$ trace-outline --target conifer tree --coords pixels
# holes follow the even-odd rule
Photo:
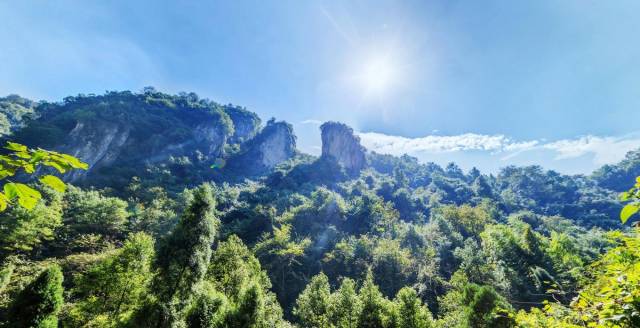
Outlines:
[[[241,297],[228,323],[228,327],[251,328],[256,328],[269,327],[269,326],[265,319],[265,297],[264,293],[258,284],[254,282],[246,290]]]
[[[398,293],[394,301],[395,305],[395,328],[427,328],[432,326],[431,321],[431,315],[427,307],[422,304],[415,290],[409,287],[403,287]]]
[[[9,321],[12,327],[23,328],[54,328],[58,326],[58,314],[63,304],[63,288],[62,284],[63,278],[62,272],[59,266],[54,264],[45,270],[16,297],[9,315]]]
[[[216,231],[216,220],[214,216],[215,204],[210,186],[205,184],[195,189],[191,199],[178,224],[164,242],[158,252],[157,261],[158,272],[154,285],[161,310],[157,326],[161,327],[180,321],[185,308],[190,302],[195,288],[205,275],[211,256],[211,247],[213,243]]]
[[[342,282],[339,288],[332,296],[330,311],[331,320],[337,328],[354,328],[358,327],[358,320],[362,310],[362,303],[359,298],[356,289],[355,282],[351,279],[345,278]]]
[[[144,296],[148,290],[148,286],[152,277],[151,266],[154,255],[154,243],[152,237],[141,232],[129,236],[122,247],[92,267],[82,276],[77,279],[74,293],[83,300],[78,302],[71,312],[69,325],[90,325],[95,322],[109,318],[110,322],[117,323],[126,322],[133,313],[141,304]]]
[[[303,291],[298,298],[293,312],[300,320],[303,326],[312,328],[317,327],[317,328],[329,326],[329,308],[331,301],[331,297],[330,288],[327,276],[323,273],[320,273],[312,278],[310,282]]]
[[[359,292],[359,297],[362,304],[362,310],[359,319],[359,327],[366,328],[385,328],[390,319],[391,312],[391,305],[389,300],[385,298],[373,281],[373,274],[369,271],[365,280]]]
[[[202,295],[196,300],[187,317],[187,325],[191,328],[218,328],[225,327],[226,322],[229,311],[229,303],[226,296],[218,292],[213,291]]]

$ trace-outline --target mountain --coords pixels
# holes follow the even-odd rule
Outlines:
[[[526,326],[545,326],[539,307],[547,301],[569,313],[569,307],[582,306],[570,300],[591,289],[601,298],[600,286],[584,280],[608,271],[598,259],[630,259],[617,248],[622,234],[607,234],[607,230],[620,230],[618,192],[629,188],[640,169],[639,152],[630,152],[622,163],[605,166],[591,175],[565,175],[536,166],[505,167],[495,176],[473,169],[466,172],[453,162],[444,167],[410,157],[379,154],[365,149],[351,127],[339,122],[325,122],[320,128],[322,155],[313,157],[296,150],[296,135],[291,124],[271,119],[264,123],[256,114],[239,106],[219,104],[188,92],[170,96],[148,87],[139,94],[127,91],[69,97],[58,103],[34,102],[14,95],[0,99],[0,114],[7,118],[4,139],[75,155],[89,164],[88,171],[74,171],[62,177],[71,184],[64,194],[41,187],[42,199],[31,212],[14,205],[0,214],[0,321],[22,319],[39,299],[57,299],[57,308],[46,307],[48,316],[67,326],[102,326],[113,317],[118,317],[113,326],[266,327],[316,326],[405,327],[411,322],[420,327],[514,327],[514,321],[534,323]],[[580,311],[571,323],[587,321]],[[57,294],[40,297],[41,291]],[[33,313],[34,320],[46,315]],[[618,278],[617,265],[611,274]]]
[[[227,160],[235,157],[258,156],[262,158],[256,163],[265,167],[251,169],[246,175],[257,174],[291,157],[295,152],[295,137],[290,127],[278,128],[281,124],[267,125],[263,130],[258,115],[234,105],[221,105],[199,97],[192,93],[172,96],[147,88],[143,93],[119,92],[109,92],[104,95],[82,95],[66,98],[60,103],[38,103],[34,109],[35,117],[29,120],[8,139],[30,146],[56,150],[74,155],[89,164],[89,170],[72,172],[66,175],[64,179],[77,185],[115,188],[121,191],[134,176],[145,177],[162,175],[165,170],[179,179],[178,184],[191,185],[214,179],[230,179],[231,177],[220,178],[219,173],[209,167],[220,159]],[[22,98],[16,98],[10,104],[18,117]],[[273,131],[285,131],[285,134],[274,134]]]

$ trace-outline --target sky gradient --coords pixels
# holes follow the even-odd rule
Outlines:
[[[107,90],[139,90],[148,85],[165,92],[192,91],[215,101],[245,106],[265,119],[273,117],[293,123],[301,151],[318,153],[320,144],[318,122],[329,120],[343,121],[355,128],[369,148],[394,154],[410,153],[423,161],[458,162],[463,168],[478,167],[491,173],[508,164],[538,164],[567,173],[586,173],[603,164],[620,160],[627,151],[640,147],[637,125],[640,101],[640,45],[637,41],[639,2],[635,1],[425,1],[115,1],[0,1],[0,95],[16,93],[29,98],[54,101],[79,93],[101,93]]]

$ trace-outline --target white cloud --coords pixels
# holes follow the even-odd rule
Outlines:
[[[591,163],[593,167],[619,162],[628,151],[640,148],[640,133],[621,136],[595,136],[591,135],[554,141],[548,141],[544,139],[523,141],[517,141],[503,135],[487,135],[470,133],[450,136],[441,136],[433,135],[417,138],[409,138],[372,132],[359,133],[363,146],[375,152],[396,155],[408,154],[413,155],[460,153],[473,151],[478,152],[484,152],[489,156],[501,154],[499,161],[506,162],[513,161],[527,152],[537,150],[536,154],[548,154],[553,161],[560,161],[579,158],[583,156],[592,156]],[[550,163],[538,163],[543,165]]]
[[[514,151],[531,148],[537,145],[538,141],[516,142],[503,135],[485,135],[469,133],[460,135],[450,136],[438,136],[432,135],[419,138],[409,138],[398,136],[387,135],[373,132],[359,134],[363,145],[367,148],[382,153],[386,153],[400,155],[405,153],[426,152],[440,153],[447,152],[469,151],[473,150],[484,151],[495,153],[506,151]]]
[[[548,143],[543,146],[546,149],[552,150],[557,153],[556,158],[558,160],[574,158],[580,157],[587,154],[594,154],[594,164],[601,165],[608,164],[617,162],[623,159],[625,154],[629,151],[640,148],[640,136],[632,135],[617,137],[601,137],[589,135],[575,139],[560,140],[555,142]]]
[[[308,120],[301,121],[300,124],[304,124],[321,125],[323,123],[322,121],[314,119],[306,119]]]

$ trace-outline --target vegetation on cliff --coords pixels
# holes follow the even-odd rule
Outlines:
[[[111,122],[127,141],[112,143],[85,176],[64,176],[73,183],[63,192],[46,187],[32,210],[14,206],[0,214],[0,320],[6,327],[133,327],[581,327],[585,326],[630,327],[638,325],[640,257],[637,232],[630,227],[638,217],[626,209],[624,226],[618,217],[623,205],[617,192],[627,190],[624,198],[636,209],[637,188],[629,189],[640,166],[633,151],[622,163],[603,167],[591,176],[570,176],[536,167],[506,167],[494,176],[473,169],[466,172],[453,163],[443,167],[407,156],[397,157],[364,151],[349,128],[340,130],[337,142],[362,151],[349,160],[350,153],[317,157],[297,153],[290,124],[269,121],[263,129],[249,129],[261,121],[240,107],[221,106],[191,94],[169,96],[149,88],[141,93],[111,92],[104,95],[71,97],[59,104],[39,103],[33,106],[36,117],[8,137],[33,147],[64,150],[71,154],[85,146],[73,142],[86,139]],[[234,160],[256,166],[275,145],[286,154],[257,171],[243,170]],[[223,138],[201,138],[194,132],[210,129]],[[204,120],[211,124],[196,130]]]

